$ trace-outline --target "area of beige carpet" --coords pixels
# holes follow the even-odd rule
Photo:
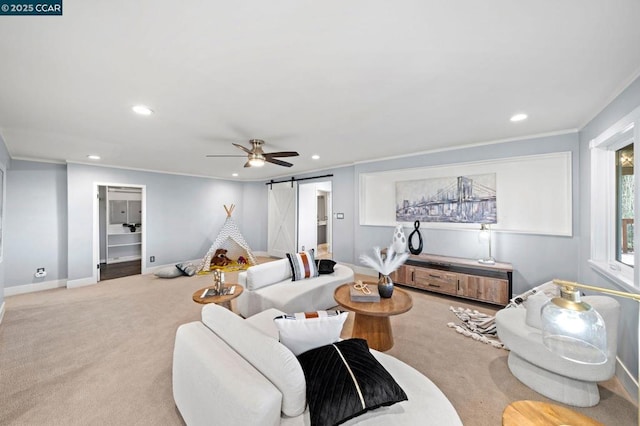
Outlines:
[[[57,289],[5,298],[6,311],[0,330],[0,425],[183,425],[182,420],[174,405],[171,386],[171,370],[173,343],[176,329],[181,324],[199,319],[201,306],[191,301],[192,292],[210,284],[211,276],[180,277],[175,279],[160,279],[149,274],[105,281],[97,285],[74,289]],[[467,426],[501,425],[501,413],[510,402],[523,399],[550,401],[521,384],[510,374],[506,364],[507,351],[483,344],[458,334],[445,324],[456,319],[449,309],[451,305],[475,308],[489,313],[496,310],[485,305],[410,290],[415,305],[409,312],[392,318],[395,345],[389,352],[428,376],[448,397]],[[636,408],[621,389],[616,379],[601,385],[601,402],[597,407],[576,410],[608,425],[636,425]],[[343,334],[348,337],[351,326],[351,317]],[[234,280],[234,274],[227,274],[227,282]]]

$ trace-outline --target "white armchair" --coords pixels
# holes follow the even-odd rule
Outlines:
[[[543,293],[528,297],[526,309],[508,308],[498,311],[496,315],[497,335],[510,351],[508,358],[508,366],[513,375],[530,388],[551,399],[573,406],[588,407],[598,404],[600,398],[597,382],[607,380],[614,376],[617,350],[617,334],[620,306],[616,300],[608,296],[586,296],[581,299],[598,311],[605,321],[607,336],[607,361],[600,365],[588,365],[567,360],[547,349],[543,344],[540,315],[540,309],[548,298]]]

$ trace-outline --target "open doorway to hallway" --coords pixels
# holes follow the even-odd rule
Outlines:
[[[298,250],[304,250],[315,249],[316,258],[321,259],[331,259],[333,255],[332,244],[332,181],[325,181],[303,184],[299,184],[298,217]]]

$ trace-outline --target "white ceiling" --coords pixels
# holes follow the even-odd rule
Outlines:
[[[0,16],[0,132],[13,158],[88,163],[87,154],[99,154],[104,165],[245,180],[273,178],[363,161],[459,146],[581,129],[637,76],[640,70],[640,2],[636,0],[553,0],[525,1],[501,0],[456,0],[246,1],[64,0],[64,16]],[[243,154],[230,143],[248,144],[250,138],[265,139],[265,151],[296,150],[301,156],[285,159],[294,163],[291,169],[273,165],[245,170],[243,158],[206,158],[205,154]],[[150,117],[137,116],[130,110],[134,104],[146,104],[156,112]],[[526,111],[529,120],[518,123],[509,122],[510,115]]]

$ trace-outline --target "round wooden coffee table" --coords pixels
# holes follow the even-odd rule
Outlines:
[[[524,400],[511,403],[504,411],[502,417],[502,426],[554,426],[569,425],[592,426],[604,426],[603,424],[582,414],[576,412],[568,408],[557,405],[539,401]]]
[[[391,298],[381,298],[379,302],[352,302],[350,296],[350,288],[354,283],[344,284],[334,290],[334,298],[340,306],[355,313],[352,337],[366,339],[368,343],[369,347],[381,351],[385,351],[391,349],[394,343],[390,320],[389,316],[401,314],[408,311],[412,308],[412,299],[409,293],[395,287]],[[378,285],[375,283],[367,283],[370,285]]]
[[[231,310],[230,302],[237,297],[243,292],[243,287],[238,284],[225,284],[224,287],[227,288],[236,287],[233,294],[220,295],[205,297],[203,298],[202,296],[205,291],[214,288],[214,286],[205,287],[200,289],[193,293],[192,298],[194,302],[202,304],[215,303],[226,307]]]

